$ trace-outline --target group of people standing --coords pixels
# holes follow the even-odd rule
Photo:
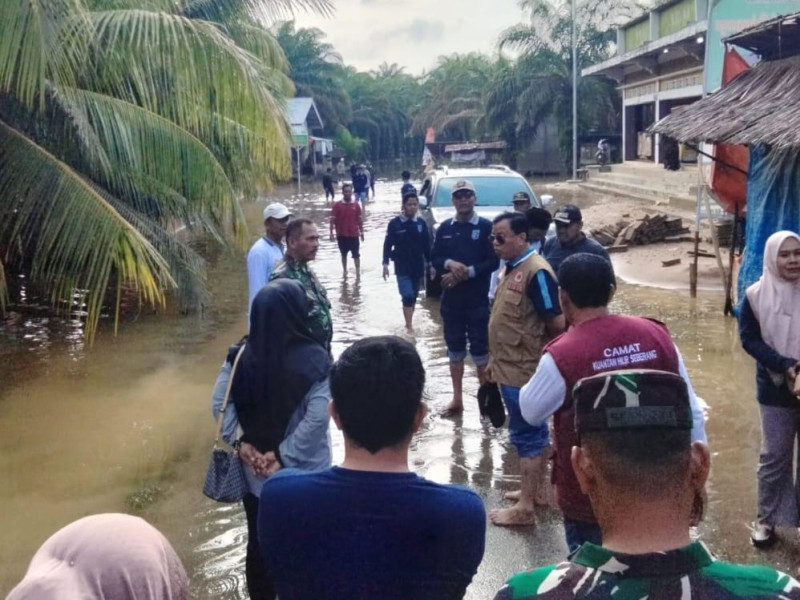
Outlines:
[[[553,460],[553,484],[570,554],[567,561],[514,575],[497,593],[496,600],[544,598],[800,598],[800,583],[778,570],[719,562],[689,532],[702,519],[711,461],[702,414],[680,354],[664,324],[642,317],[609,313],[617,284],[606,253],[583,234],[580,208],[569,204],[555,211],[556,237],[543,242],[551,218],[548,212],[531,206],[526,191],[513,195],[514,209],[489,221],[475,215],[475,187],[466,179],[453,186],[454,218],[443,221],[430,245],[415,190],[404,188],[401,214],[390,222],[383,250],[384,278],[393,259],[408,328],[422,277],[442,277],[441,308],[453,386],[448,416],[463,411],[462,380],[468,344],[483,388],[498,391],[508,415],[509,438],[520,456],[521,490],[505,495],[514,505],[489,512],[494,525],[532,525],[546,462]],[[330,302],[311,267],[320,243],[315,223],[292,215],[284,205],[275,202],[264,209],[265,234],[249,251],[249,334],[229,349],[213,391],[212,410],[218,416],[229,386],[231,402],[223,412],[222,434],[245,463],[249,491],[243,501],[248,527],[246,582],[252,600],[330,598],[461,599],[484,557],[486,513],[481,498],[469,488],[428,482],[409,469],[409,447],[427,415],[424,366],[413,344],[396,336],[369,337],[352,344],[333,362]],[[762,420],[763,444],[758,476],[758,521],[752,539],[759,546],[774,541],[776,525],[797,525],[797,490],[792,471],[793,444],[800,430],[800,235],[780,231],[766,242],[763,277],[748,290],[739,316],[743,347],[758,360],[757,384]],[[169,543],[145,522],[125,515],[103,515],[80,520],[54,535],[36,555],[25,578],[8,597],[13,600],[72,598],[187,599],[188,578]],[[330,420],[344,436],[344,462],[332,468]],[[352,215],[338,210],[332,218],[331,232]],[[126,543],[109,545],[111,527]]]

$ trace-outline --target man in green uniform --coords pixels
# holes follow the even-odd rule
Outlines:
[[[319,235],[316,225],[308,219],[302,218],[290,222],[287,227],[285,236],[287,245],[283,261],[275,267],[270,277],[270,281],[280,278],[288,278],[298,280],[304,287],[311,306],[308,326],[314,336],[329,352],[333,333],[331,314],[331,305],[325,289],[307,263],[315,259],[319,244]]]
[[[800,599],[800,584],[790,576],[768,567],[717,562],[702,542],[691,542],[689,530],[702,518],[705,485],[710,467],[710,454],[705,442],[691,442],[692,415],[687,388],[683,378],[673,373],[641,370],[609,372],[580,380],[573,390],[578,446],[572,447],[572,464],[583,492],[589,495],[602,533],[603,547],[586,542],[564,563],[514,575],[497,594],[494,600],[533,599],[564,600],[578,598],[633,600],[644,598],[685,598],[704,599],[777,598]]]

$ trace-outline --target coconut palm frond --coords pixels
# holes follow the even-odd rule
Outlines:
[[[243,220],[235,194],[222,166],[208,147],[193,135],[165,118],[125,101],[91,91],[76,89],[65,89],[56,99],[70,116],[81,123],[84,130],[90,128],[92,133],[81,136],[101,145],[105,159],[99,165],[90,164],[90,170],[97,174],[97,179],[114,191],[127,192],[123,197],[136,190],[127,184],[132,182],[127,174],[136,172],[175,191],[187,201],[185,214],[172,213],[168,202],[160,207],[163,222],[178,218],[185,222],[197,214],[209,215],[217,224],[230,220],[236,230],[243,228]]]
[[[65,163],[4,122],[0,121],[0,187],[4,192],[0,199],[0,245],[11,255],[5,259],[30,262],[30,279],[49,290],[51,302],[55,305],[65,298],[70,298],[75,289],[86,290],[87,316],[86,335],[91,338],[96,328],[102,303],[112,272],[121,280],[134,287],[144,301],[158,305],[163,304],[165,290],[176,285],[167,262],[139,231],[129,223],[95,187]]]
[[[274,92],[286,89],[288,79],[274,70],[269,75],[255,56],[237,45],[216,25],[169,14],[135,10],[91,12],[100,49],[89,87],[97,91],[109,92],[163,116],[194,132],[208,131],[210,127],[208,115],[214,112],[224,114],[255,132],[268,136],[277,136],[288,144],[288,133],[283,96]]]
[[[80,0],[3,0],[0,4],[0,91],[15,96],[19,102],[29,108],[38,107],[44,109],[45,89],[48,81],[58,84],[73,84],[76,67],[85,61],[85,53],[91,38],[87,19]]]

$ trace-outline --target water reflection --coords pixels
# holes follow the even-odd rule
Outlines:
[[[195,598],[244,598],[245,522],[240,507],[211,503],[200,492],[213,436],[208,396],[227,347],[246,331],[246,273],[243,255],[223,253],[213,256],[209,278],[211,301],[204,316],[134,314],[115,339],[104,322],[92,350],[84,348],[81,321],[54,319],[31,306],[9,312],[0,328],[0,460],[0,525],[5,542],[0,548],[0,594],[8,590],[21,576],[33,551],[48,535],[66,523],[90,512],[130,510],[131,498],[158,499],[142,513],[171,539],[191,574]],[[682,352],[697,393],[708,401],[708,433],[714,457],[708,520],[698,531],[722,557],[749,562],[765,561],[787,568],[794,564],[794,545],[784,543],[768,554],[758,554],[748,545],[746,524],[753,519],[759,434],[752,361],[740,350],[734,320],[722,316],[723,296],[704,292],[696,300],[683,293],[622,284],[612,306],[614,311],[648,315],[666,322]],[[464,381],[466,412],[460,417],[447,420],[436,415],[450,399],[450,378],[437,301],[422,299],[416,312],[413,339],[427,369],[425,399],[432,408],[412,446],[412,463],[419,473],[435,481],[469,484],[485,499],[488,509],[504,506],[503,493],[519,485],[517,460],[505,429],[497,430],[480,420],[476,401],[477,379],[469,366]],[[333,302],[335,356],[356,339],[377,334],[405,335],[400,301],[394,280],[382,281],[381,251],[386,225],[399,209],[399,181],[377,182],[378,201],[366,207],[366,240],[362,247],[362,274],[359,282],[352,273],[344,280],[337,247],[324,236],[314,268]],[[517,529],[487,528],[487,553],[467,598],[489,598],[512,572],[558,560],[566,550],[556,510],[541,507],[538,527]],[[329,207],[316,189],[298,194],[286,187],[270,197],[315,220],[326,234]],[[260,233],[263,203],[243,207],[254,237]],[[569,192],[581,204],[604,200],[581,192]],[[333,432],[335,461],[341,460],[343,452],[340,434]]]

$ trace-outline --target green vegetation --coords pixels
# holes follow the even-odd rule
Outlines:
[[[5,0],[0,5],[0,296],[7,303],[9,284],[17,273],[46,294],[54,306],[63,306],[76,290],[85,290],[87,333],[91,338],[109,290],[116,290],[117,304],[123,287],[135,291],[144,302],[163,306],[167,292],[178,289],[183,298],[202,298],[205,263],[178,232],[183,229],[204,233],[221,242],[232,232],[241,241],[243,226],[238,200],[289,175],[289,158],[286,147],[288,128],[282,105],[294,90],[286,71],[286,59],[274,37],[258,23],[257,18],[286,18],[294,7],[330,10],[326,0]]]
[[[521,0],[529,20],[504,32],[498,41],[499,57],[472,54],[443,56],[432,70],[417,78],[395,64],[383,64],[376,70],[364,73],[345,65],[319,29],[297,29],[291,19],[294,9],[330,11],[332,0],[2,0],[0,10],[0,310],[9,302],[9,287],[21,275],[61,310],[70,310],[68,299],[78,296],[85,300],[87,336],[94,335],[103,305],[119,306],[123,294],[160,307],[174,291],[186,307],[204,302],[204,259],[187,243],[195,232],[221,244],[245,239],[240,202],[290,175],[285,99],[297,94],[315,98],[328,136],[335,138],[350,160],[419,160],[425,131],[432,126],[443,140],[505,139],[510,163],[533,138],[543,121],[552,116],[557,122],[566,158],[570,136],[571,61],[569,4],[562,0]],[[579,67],[608,58],[613,48],[613,25],[636,6],[630,1],[583,0],[578,21]],[[616,129],[621,103],[612,83],[596,79],[580,80],[580,131]],[[513,59],[502,54],[507,48],[518,53]]]

